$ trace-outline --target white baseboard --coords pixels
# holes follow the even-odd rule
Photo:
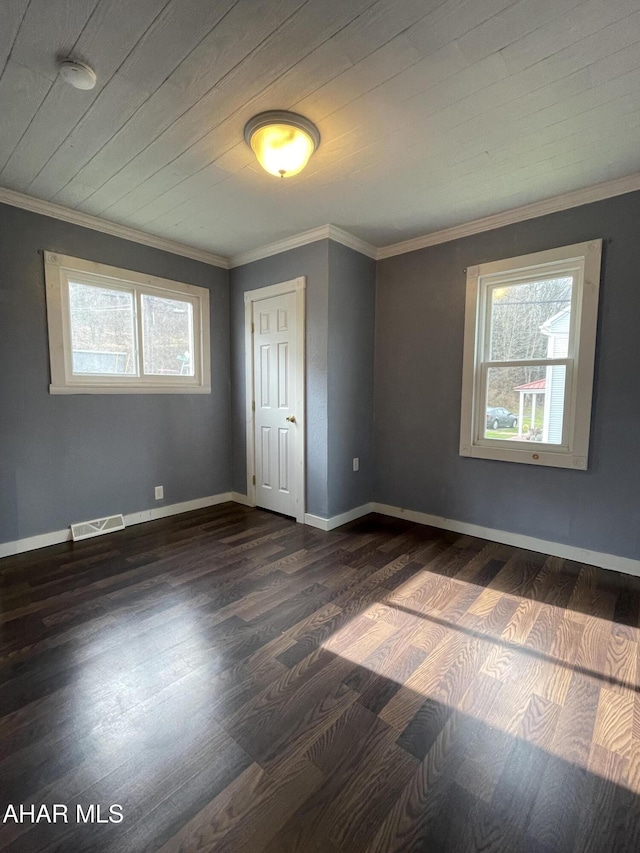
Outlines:
[[[329,518],[305,514],[304,523],[325,531],[329,531],[373,512],[463,534],[470,535],[515,547],[542,553],[640,577],[640,560],[604,553],[474,524],[384,504],[372,502]],[[230,501],[250,506],[247,496],[234,491],[128,514],[123,517],[128,526],[199,509]],[[71,540],[70,528],[60,530],[0,544],[0,558],[10,556]]]
[[[207,507],[233,500],[231,492],[220,494],[141,511],[124,515],[125,526],[129,526]],[[71,540],[70,527],[60,530],[25,538],[11,542],[0,543],[0,558],[18,554]]]
[[[242,505],[251,507],[256,506],[249,499],[247,495],[242,493],[232,492],[231,495],[231,500]]]
[[[0,558],[10,556],[60,543],[71,539],[71,532],[69,527],[65,529],[37,535],[10,542],[0,543]]]
[[[579,562],[640,577],[640,560],[599,552],[510,532],[481,526],[420,512],[373,502],[371,511],[397,518],[473,536],[512,546]]]
[[[328,531],[366,515],[373,511],[373,504],[369,503],[335,516],[326,518],[309,514],[305,514],[304,523],[322,530]]]
[[[155,507],[155,508],[125,515],[125,525],[129,526],[178,514],[188,512],[226,502],[232,501],[232,493],[229,492],[165,506]]]
[[[326,531],[330,529],[328,526],[330,519],[305,513],[304,520],[304,524]]]

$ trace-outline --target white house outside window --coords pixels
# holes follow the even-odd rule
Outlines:
[[[103,265],[67,256],[45,252],[45,272],[51,365],[50,393],[210,393],[209,291],[204,288]]]
[[[467,272],[467,288],[460,455],[581,469],[587,467],[602,240],[596,240],[544,252],[470,267]]]

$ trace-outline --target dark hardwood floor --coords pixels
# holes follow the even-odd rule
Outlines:
[[[79,543],[61,545],[0,561],[2,599],[1,668],[0,847],[8,851],[229,851],[383,853],[468,851],[530,853],[640,851],[640,702],[637,679],[640,579],[374,515],[328,534],[264,512],[227,504]],[[66,804],[68,822],[7,818],[7,806],[41,809]],[[100,805],[102,822],[77,822],[79,804],[86,815],[91,804]]]

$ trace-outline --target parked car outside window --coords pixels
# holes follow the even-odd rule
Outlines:
[[[501,407],[493,407],[487,409],[486,418],[486,426],[495,430],[501,428],[515,428],[518,424],[518,417],[505,408]]]

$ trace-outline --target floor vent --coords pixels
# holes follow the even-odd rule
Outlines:
[[[124,529],[125,525],[123,516],[120,514],[98,519],[76,523],[71,525],[72,541],[77,541],[89,538]]]

